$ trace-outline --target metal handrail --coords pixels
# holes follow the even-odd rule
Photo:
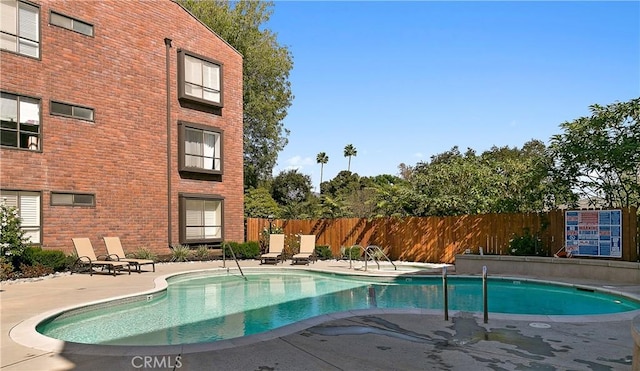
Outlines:
[[[488,296],[487,281],[487,267],[483,265],[482,273],[482,277],[483,297],[483,321],[485,324],[488,323],[488,299],[487,294]]]
[[[346,252],[348,248],[349,262],[349,268],[350,270],[353,266],[352,265],[352,249],[356,247],[362,249],[362,246],[358,245],[354,245],[350,247],[345,247],[345,252]]]
[[[371,255],[370,255],[368,250],[371,245],[366,247],[364,247],[360,246],[364,253],[364,262],[365,264],[364,271],[367,271],[368,267],[368,261],[370,258],[374,260],[376,263],[378,267],[379,270],[380,268],[380,266],[376,259]]]
[[[447,273],[447,267],[443,266],[442,270],[443,288],[443,292],[444,321],[448,321],[449,317],[448,300],[448,294]]]
[[[233,259],[234,259],[241,274],[244,279],[247,280],[247,278],[244,274],[240,266],[235,254],[231,245],[227,244],[226,244],[231,252]],[[226,265],[225,263],[226,261],[225,246],[224,242],[222,245],[223,255],[223,269]]]
[[[380,247],[376,246],[376,247],[384,257],[390,264],[394,266],[394,270],[397,270],[397,266],[393,263]]]
[[[371,254],[370,250],[372,250],[375,252],[379,252],[379,254],[383,256],[394,268],[394,270],[397,270],[397,266],[393,263],[380,247],[376,245],[370,245],[366,247],[367,252],[366,250],[367,255],[371,257],[376,263],[378,265],[378,269],[380,269],[380,264],[379,266],[378,260],[375,256]],[[365,259],[365,263],[366,265],[366,261]]]
[[[373,260],[377,265],[378,269],[380,269],[380,265],[378,259],[373,253],[377,252],[387,260],[394,268],[394,270],[397,270],[397,266],[393,263],[380,247],[375,245],[370,245],[366,247],[359,245],[354,245],[352,248],[357,246],[363,251],[364,255],[364,271],[367,271],[368,267],[368,261]],[[350,262],[350,269],[351,267],[351,260]]]

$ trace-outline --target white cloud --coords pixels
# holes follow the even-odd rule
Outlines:
[[[311,157],[307,157],[295,156],[293,157],[288,159],[284,162],[287,164],[286,168],[294,168],[301,169],[305,166],[313,165],[315,163],[313,159]]]
[[[418,152],[414,154],[414,157],[421,158],[425,157],[424,156],[424,154],[420,152]]]
[[[315,164],[315,161],[310,157],[302,157],[297,155],[283,161],[283,166],[275,166],[272,171],[273,176],[277,176],[281,172],[289,171],[292,170],[296,170],[300,173],[304,173],[304,168]]]

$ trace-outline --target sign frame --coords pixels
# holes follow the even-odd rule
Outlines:
[[[616,258],[622,258],[622,209],[612,209],[606,210],[565,210],[565,251],[572,256],[582,256]]]

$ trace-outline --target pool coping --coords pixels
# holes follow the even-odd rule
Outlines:
[[[10,330],[9,335],[12,340],[21,345],[49,352],[111,356],[134,355],[143,353],[151,355],[187,354],[219,350],[258,343],[288,335],[331,321],[357,316],[387,314],[406,314],[444,316],[443,309],[400,309],[376,308],[353,310],[326,314],[310,318],[261,333],[212,342],[177,345],[163,345],[133,346],[74,343],[48,337],[36,331],[36,327],[39,323],[64,312],[81,308],[140,296],[156,294],[167,288],[171,277],[202,272],[240,272],[235,268],[205,268],[171,273],[156,277],[154,281],[154,288],[130,294],[122,295],[53,309],[27,319],[19,323]],[[640,309],[632,311],[612,314],[584,315],[532,315],[489,313],[489,319],[560,323],[581,323],[619,321],[631,321],[635,317],[640,315]],[[606,287],[599,287],[586,284],[574,284],[549,280],[515,276],[491,276],[492,279],[516,280],[590,289],[596,291],[618,295],[640,301],[640,296]],[[381,272],[361,271],[339,272],[320,268],[304,267],[295,270],[318,272],[339,275],[357,276],[390,277],[409,275],[414,277],[423,276],[433,277],[433,275],[413,274],[403,271],[391,275],[389,271]],[[449,310],[449,316],[454,316],[462,312],[469,313],[476,318],[483,318],[483,313]],[[253,272],[263,270],[274,272],[274,267],[247,267],[244,271]],[[293,271],[289,268],[279,267],[278,271]],[[455,277],[478,277],[473,275],[455,275]]]

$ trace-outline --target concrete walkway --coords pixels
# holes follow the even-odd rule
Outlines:
[[[154,369],[207,370],[567,370],[631,370],[633,343],[631,333],[631,320],[638,312],[605,317],[512,316],[491,314],[487,325],[477,313],[451,312],[449,321],[444,321],[442,313],[423,311],[401,311],[377,310],[332,314],[293,325],[270,333],[202,347],[146,348],[130,347],[127,353],[102,345],[99,354],[77,345],[68,344],[58,350],[43,350],[41,344],[24,345],[30,340],[21,328],[32,317],[64,307],[151,290],[155,287],[154,278],[182,271],[222,268],[222,261],[158,264],[155,272],[125,274],[115,277],[104,274],[69,274],[28,282],[3,282],[0,288],[1,322],[1,366],[3,370],[127,370]],[[640,298],[640,285],[620,285],[582,281],[575,282],[629,293]],[[348,261],[326,261],[312,264],[310,268],[334,271],[351,272]],[[258,261],[242,261],[242,267],[259,267]],[[279,268],[305,269],[309,267],[291,266],[286,262]]]

